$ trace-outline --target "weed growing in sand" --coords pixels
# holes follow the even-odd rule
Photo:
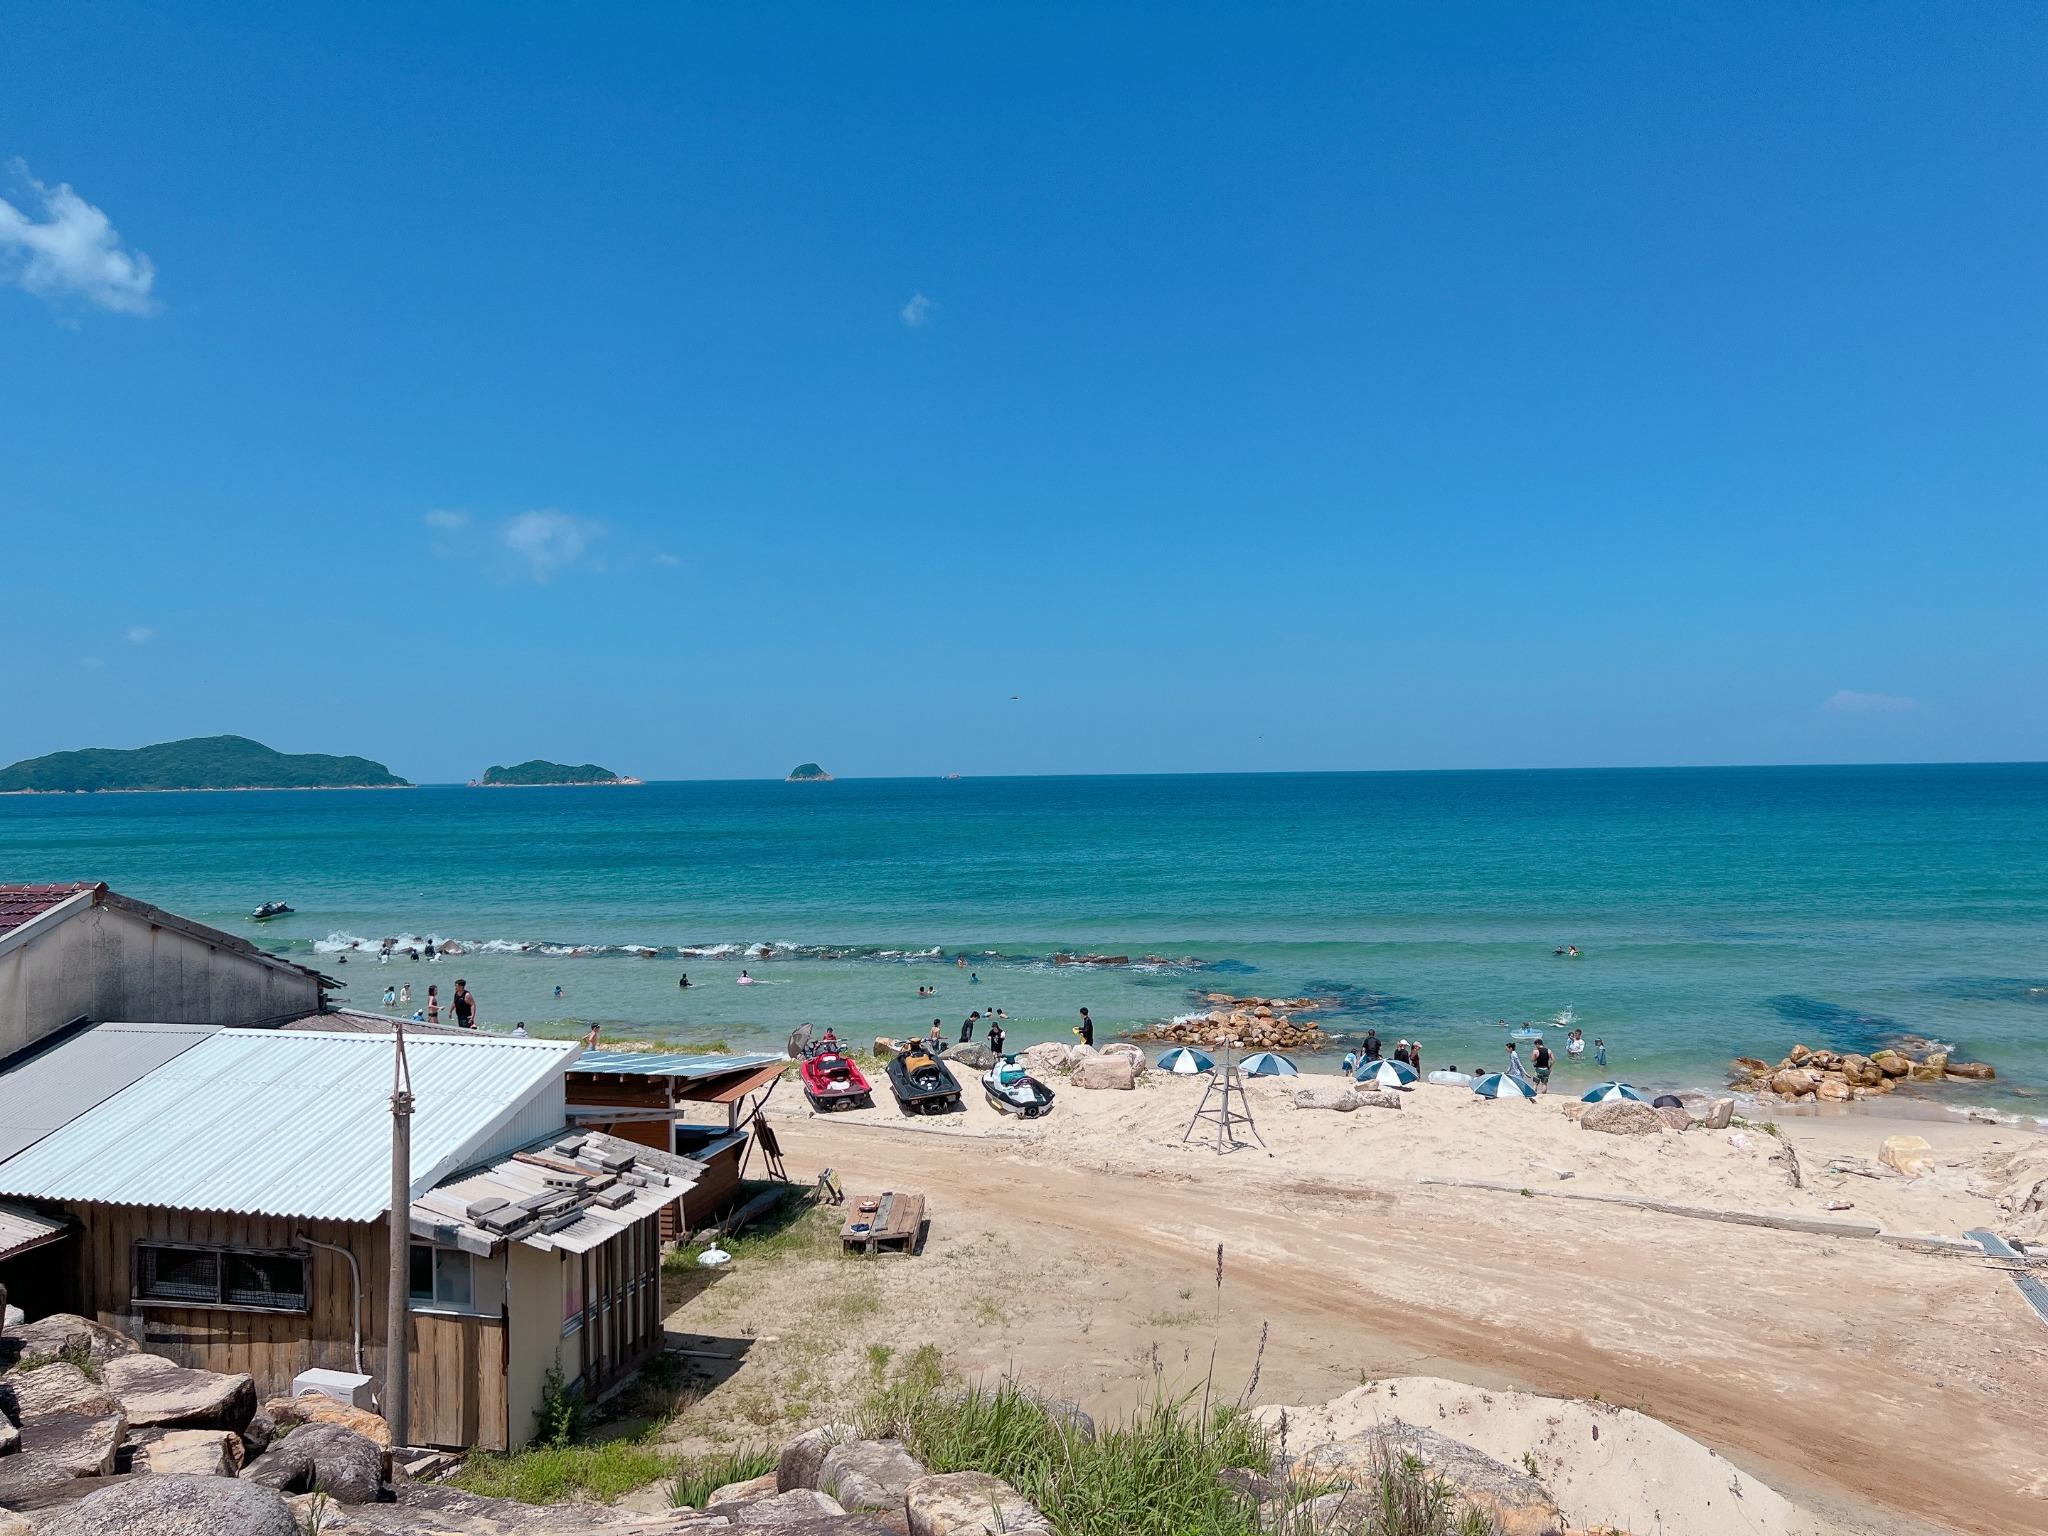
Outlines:
[[[474,1454],[448,1481],[466,1492],[540,1505],[581,1498],[606,1502],[672,1474],[678,1459],[655,1443],[652,1430],[635,1437],[585,1444],[538,1446],[516,1454]]]
[[[672,1507],[700,1509],[706,1505],[710,1494],[729,1484],[749,1481],[777,1469],[778,1452],[765,1448],[742,1448],[684,1461],[676,1470],[670,1493]]]
[[[871,1343],[867,1348],[866,1355],[871,1377],[875,1385],[879,1387],[886,1380],[887,1368],[895,1352],[891,1346],[879,1343]]]

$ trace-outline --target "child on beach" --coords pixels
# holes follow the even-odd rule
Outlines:
[[[1603,1068],[1607,1065],[1607,1054],[1604,1039],[1595,1039],[1594,1046],[1596,1063]]]
[[[987,1035],[988,1047],[999,1059],[1004,1055],[1005,1032],[999,1018],[990,1024]]]
[[[1524,1083],[1531,1083],[1520,1057],[1516,1046],[1512,1041],[1506,1045],[1507,1057],[1506,1075]]]
[[[1094,1026],[1088,1007],[1079,1008],[1080,1024],[1073,1030],[1081,1039],[1083,1044],[1092,1048],[1094,1037]]]

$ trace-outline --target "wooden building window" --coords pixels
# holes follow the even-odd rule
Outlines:
[[[463,1251],[415,1243],[410,1248],[410,1301],[423,1306],[442,1306],[467,1309],[474,1304],[474,1268],[471,1255]]]
[[[308,1310],[308,1259],[304,1252],[210,1248],[144,1242],[136,1244],[134,1298],[138,1304],[302,1313]]]

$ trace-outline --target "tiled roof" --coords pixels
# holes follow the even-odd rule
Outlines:
[[[0,935],[8,932],[43,914],[53,907],[79,893],[94,888],[91,883],[71,883],[67,884],[0,884]]]

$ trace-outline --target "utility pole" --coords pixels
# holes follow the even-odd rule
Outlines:
[[[387,1308],[387,1336],[383,1405],[393,1447],[409,1445],[409,1375],[410,1121],[414,1105],[405,1050],[403,1020],[395,1023],[394,1085],[391,1100],[392,1126],[392,1188],[389,1218],[389,1282]]]

